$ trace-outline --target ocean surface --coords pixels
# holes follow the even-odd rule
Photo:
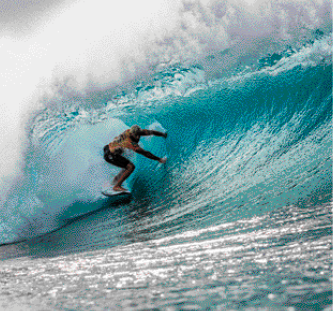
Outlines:
[[[212,37],[206,42],[196,41],[197,47],[193,48],[193,38],[204,38],[209,34],[194,27],[189,32],[167,37],[171,46],[182,44],[188,56],[166,61],[169,51],[168,45],[159,45],[162,56],[148,68],[127,72],[122,82],[105,84],[91,83],[80,88],[72,84],[76,76],[55,81],[50,90],[38,98],[38,108],[32,109],[24,120],[25,139],[22,144],[20,171],[14,178],[4,176],[0,214],[0,310],[312,310],[332,310],[332,34],[328,8],[323,1],[312,9],[313,19],[306,19],[308,29],[300,35],[299,24],[282,25],[289,39],[272,41],[276,31],[263,35],[259,29],[249,29],[247,46],[234,41],[225,47],[221,29],[226,29],[221,19],[232,11],[217,9],[217,4],[230,5],[234,2],[208,1],[189,1],[182,11],[193,15],[210,29]],[[141,137],[140,146],[158,156],[168,158],[165,166],[136,154],[126,153],[137,168],[126,183],[133,195],[114,198],[103,197],[101,191],[120,170],[103,161],[103,147],[123,131],[134,124],[168,133],[167,139],[159,137]],[[236,35],[238,25],[229,23],[228,36]],[[304,11],[296,9],[296,15],[286,15],[283,21],[293,20]],[[283,9],[298,8],[296,1]],[[312,21],[319,19],[322,24],[317,25]],[[215,46],[209,50],[198,47]],[[249,23],[253,17],[246,15]]]

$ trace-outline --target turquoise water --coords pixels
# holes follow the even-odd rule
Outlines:
[[[179,63],[152,70],[149,76],[133,79],[130,83],[78,95],[62,88],[54,95],[43,98],[44,107],[33,113],[27,122],[27,139],[22,176],[9,189],[0,214],[0,240],[1,276],[0,309],[7,310],[200,310],[332,310],[332,45],[331,34],[317,31],[312,39],[293,48],[271,53],[257,59],[252,55],[224,71],[216,61],[220,74],[210,72],[214,58],[208,57],[200,64]],[[103,197],[101,190],[118,171],[103,160],[103,146],[122,131],[134,124],[167,132],[167,140],[157,137],[142,138],[140,145],[158,156],[168,156],[167,164],[162,165],[134,154],[127,155],[137,166],[127,185],[133,197],[115,200]]]

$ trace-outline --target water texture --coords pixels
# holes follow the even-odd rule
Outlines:
[[[166,46],[157,63],[134,74],[129,71],[122,83],[78,87],[73,77],[52,86],[52,91],[38,98],[38,108],[33,109],[25,120],[25,136],[19,173],[13,178],[4,175],[0,216],[0,310],[196,310],[332,310],[332,37],[325,14],[325,1],[308,14],[309,32],[300,37],[298,25],[284,24],[289,40],[266,41],[259,30],[247,34],[247,44],[229,43],[226,36],[239,30],[232,22],[227,29],[221,16],[232,18],[231,2],[211,2],[207,4],[189,1],[183,3],[184,24],[191,11],[195,19],[205,24],[216,36],[216,45],[207,51],[208,34],[203,27],[196,37],[207,38],[193,50],[194,28],[183,27],[177,36],[168,39],[176,57],[177,40],[185,40],[189,57],[170,60]],[[137,168],[126,184],[133,194],[131,198],[109,199],[100,193],[119,170],[103,160],[103,146],[134,123],[142,127],[168,132],[168,138],[144,137],[140,142],[143,148],[159,156],[168,156],[165,166],[136,154],[125,154]],[[313,14],[322,20],[322,25],[314,25]],[[291,2],[289,7],[299,8],[296,2]]]

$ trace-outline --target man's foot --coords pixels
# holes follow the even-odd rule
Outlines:
[[[113,189],[115,191],[123,192],[124,191],[128,192],[128,190],[120,186],[114,186]]]

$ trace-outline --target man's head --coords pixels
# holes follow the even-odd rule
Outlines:
[[[141,130],[141,128],[137,125],[133,125],[130,129],[131,134],[137,135]]]

